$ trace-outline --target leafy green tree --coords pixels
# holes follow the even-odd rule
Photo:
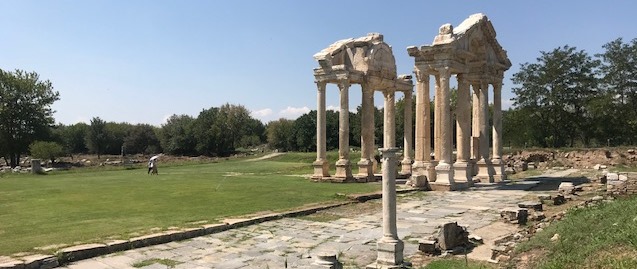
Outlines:
[[[29,151],[33,157],[41,159],[48,159],[53,163],[56,157],[62,156],[64,154],[64,150],[62,146],[56,142],[44,141],[34,141],[29,147]]]
[[[575,47],[564,46],[557,48],[550,52],[542,52],[536,63],[526,63],[521,65],[519,72],[513,75],[513,83],[518,86],[512,89],[515,95],[514,106],[525,110],[528,114],[529,119],[527,128],[531,128],[535,130],[532,135],[534,140],[542,147],[560,147],[573,144],[576,138],[585,143],[590,139],[590,120],[586,117],[590,115],[589,103],[596,94],[598,80],[596,76],[596,69],[599,65],[598,61],[594,60],[584,51],[577,51]]]
[[[48,135],[50,126],[54,123],[52,105],[55,101],[59,100],[59,93],[53,90],[53,86],[49,80],[42,81],[37,73],[18,70],[11,72],[5,71],[0,69],[0,150],[9,158],[11,167],[17,166],[19,162],[20,154],[26,152],[30,144],[37,139],[42,137]]]
[[[224,115],[220,113],[220,109],[215,107],[203,110],[198,116],[192,128],[196,143],[196,149],[199,154],[209,155],[210,156],[223,154],[227,154],[231,144],[231,140],[226,133],[227,127]]]
[[[289,151],[294,150],[296,146],[295,144],[294,127],[294,121],[287,119],[281,119],[270,122],[267,126],[267,137],[268,145],[272,148],[284,151]]]
[[[197,154],[195,147],[197,143],[194,136],[192,128],[195,121],[193,117],[186,115],[172,115],[165,124],[162,125],[159,134],[161,146],[167,153],[178,155],[187,155],[192,156]]]
[[[86,137],[88,133],[89,129],[89,125],[85,123],[75,123],[77,124],[67,125],[59,124],[54,127],[53,132],[55,137],[55,141],[59,142],[63,147],[65,152],[70,154],[77,153],[87,153],[88,149],[86,143]]]
[[[603,77],[602,82],[608,96],[602,99],[611,101],[604,106],[607,111],[612,111],[617,112],[602,119],[598,119],[600,123],[606,125],[605,128],[613,128],[613,126],[619,129],[613,135],[613,144],[628,144],[632,145],[637,142],[635,138],[637,134],[637,38],[629,42],[625,43],[621,37],[604,45],[605,52],[597,55],[602,60],[603,64],[600,69]],[[612,138],[607,138],[609,142]]]
[[[106,122],[99,117],[95,117],[90,120],[90,123],[86,138],[86,143],[88,148],[91,153],[97,154],[99,160],[101,155],[104,151],[108,140],[106,126]]]
[[[156,135],[156,128],[148,124],[138,124],[131,127],[127,135],[124,139],[124,145],[126,153],[141,153],[150,154],[159,153],[161,149],[159,140]]]
[[[121,154],[121,150],[124,145],[124,141],[127,136],[131,131],[133,127],[130,123],[122,122],[124,123],[107,122],[105,126],[106,136],[107,139],[105,144],[104,153],[108,154],[117,155]]]
[[[294,121],[294,130],[293,132],[296,146],[295,150],[306,152],[311,152],[316,151],[316,109],[304,114],[295,120]]]

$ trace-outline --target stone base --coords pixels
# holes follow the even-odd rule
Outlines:
[[[476,164],[478,168],[478,172],[477,177],[480,178],[481,182],[485,182],[494,183],[493,173],[493,169],[492,165],[490,161],[486,161],[484,159],[480,160],[476,163]]]
[[[425,164],[427,172],[427,177],[429,182],[433,182],[437,181],[437,173],[435,167],[437,166],[438,162],[438,161],[433,160],[428,163],[426,161]]]
[[[329,172],[329,163],[325,160],[316,160],[313,164],[314,169],[314,173],[310,179],[319,180],[323,178],[330,177]]]
[[[367,266],[366,268],[376,269],[377,268],[406,268],[404,263],[403,258],[404,243],[400,240],[393,239],[387,240],[381,238],[377,245],[377,250],[378,256],[376,262]]]
[[[454,191],[463,190],[468,188],[468,183],[466,182],[456,182],[452,184],[434,182],[429,184],[431,190],[434,191]]]
[[[442,162],[440,162],[435,168],[436,176],[437,178],[435,182],[441,184],[453,185],[455,181],[454,180],[454,173],[453,166],[450,164]]]
[[[409,179],[407,183],[407,184],[413,188],[424,190],[431,190],[429,183],[426,176],[422,175],[412,175]]]
[[[494,171],[493,175],[494,179],[495,182],[499,182],[503,181],[507,179],[507,176],[505,170],[505,166],[504,162],[500,159],[492,159],[491,162],[493,166]]]
[[[400,174],[405,175],[410,175],[413,173],[412,168],[412,163],[413,163],[411,159],[403,159],[401,162],[401,169]]]
[[[466,183],[469,187],[473,186],[473,182],[471,172],[472,167],[471,167],[470,163],[464,162],[457,162],[453,164],[454,174],[454,181],[457,183]]]
[[[374,180],[373,166],[373,162],[371,160],[367,159],[362,159],[357,163],[359,170],[359,171],[357,175],[356,176],[356,181],[359,182],[369,182]]]
[[[342,179],[345,181],[354,179],[353,178],[352,172],[351,170],[350,161],[346,159],[339,159],[336,164],[336,172],[333,178]]]

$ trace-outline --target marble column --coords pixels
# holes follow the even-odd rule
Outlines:
[[[396,163],[397,159],[396,155],[398,148],[385,148],[380,150],[382,157],[382,211],[383,215],[382,222],[382,226],[383,236],[377,241],[377,258],[376,262],[367,266],[367,268],[404,268],[403,264],[404,262],[403,257],[404,243],[399,238],[397,233],[396,212],[396,189],[395,178],[397,171]]]
[[[450,79],[451,73],[448,68],[439,68],[437,70],[439,74],[439,96],[435,96],[441,100],[439,101],[440,107],[437,111],[441,114],[435,118],[440,118],[439,124],[440,128],[439,134],[440,152],[439,162],[435,168],[437,175],[436,185],[441,186],[445,186],[440,189],[455,190],[454,177],[454,173],[452,163],[452,138],[451,121],[450,98]],[[432,189],[437,189],[437,188],[432,185]]]
[[[489,121],[488,106],[488,94],[489,84],[483,81],[481,84],[481,87],[479,99],[480,110],[479,112],[480,116],[479,129],[480,136],[479,147],[480,148],[479,153],[479,160],[477,161],[478,169],[478,177],[483,181],[493,182],[493,176],[491,162],[489,155],[489,138],[488,125]]]
[[[403,158],[401,162],[402,167],[401,174],[406,175],[411,175],[412,171],[412,157],[413,141],[412,130],[413,126],[412,115],[413,114],[412,107],[413,102],[412,99],[412,90],[404,91],[404,141]]]
[[[374,129],[373,125],[373,108],[374,110],[373,98],[374,90],[366,84],[362,84],[361,123],[361,158],[358,163],[359,171],[357,177],[358,181],[364,182],[373,180],[374,175],[373,172],[373,163],[370,156],[373,156],[373,150],[374,142],[373,133]]]
[[[499,181],[506,180],[506,175],[504,171],[504,163],[502,160],[502,117],[501,94],[502,82],[497,82],[493,84],[494,89],[493,104],[493,127],[492,132],[493,136],[492,139],[493,155],[491,160],[494,168],[494,180]]]
[[[335,177],[339,181],[345,181],[353,178],[349,158],[349,94],[348,96],[350,84],[348,81],[343,81],[338,84],[340,92],[340,100],[339,123],[339,158],[336,164],[336,172]]]
[[[470,136],[471,132],[470,111],[470,92],[469,85],[462,73],[457,75],[458,84],[456,110],[456,136],[457,154],[456,161],[454,164],[454,178],[457,183],[465,183],[469,186],[472,186],[471,173],[471,165],[469,164],[470,154]]]
[[[395,89],[388,89],[383,91],[384,97],[384,123],[383,125],[384,131],[383,148],[391,148],[395,147]]]
[[[470,162],[472,167],[472,177],[478,174],[477,162],[480,158],[479,149],[479,135],[480,109],[480,103],[479,99],[480,91],[480,87],[481,87],[479,83],[472,82],[472,94],[473,98],[472,103],[472,122],[471,147],[471,158]]]
[[[430,121],[429,75],[416,69],[415,73],[417,81],[416,95],[415,136],[415,151],[414,162],[412,168],[411,185],[414,187],[426,189],[428,188],[428,180],[432,181],[429,175],[429,170],[433,170],[433,166],[431,166],[430,147],[431,140]]]
[[[316,82],[318,87],[317,106],[317,113],[316,136],[317,154],[317,158],[315,162],[313,162],[314,172],[312,179],[321,179],[329,176],[329,164],[326,158],[326,103],[325,99],[326,83],[324,82]]]
[[[434,84],[434,130],[433,134],[434,160],[438,162],[440,159],[440,148],[441,144],[440,141],[441,119],[441,114],[440,109],[441,105],[440,103],[441,99],[440,86],[440,76],[435,74],[434,79],[435,79]]]

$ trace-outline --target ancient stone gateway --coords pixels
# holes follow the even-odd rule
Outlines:
[[[395,147],[395,91],[405,93],[406,108],[411,108],[413,84],[409,75],[397,76],[395,60],[390,46],[383,41],[383,35],[376,33],[372,33],[356,39],[346,39],[338,41],[313,56],[319,62],[319,67],[314,69],[314,75],[318,89],[317,106],[317,160],[313,163],[314,169],[313,180],[329,180],[338,182],[357,181],[366,182],[374,179],[373,163],[375,151],[374,138],[374,91],[381,91],[384,96],[384,137],[383,147],[388,148]],[[336,164],[336,174],[332,177],[329,173],[329,166],[326,156],[326,109],[325,100],[327,83],[337,84],[340,92],[339,140],[339,158]],[[362,89],[361,142],[361,158],[357,164],[359,169],[358,174],[353,175],[349,158],[349,89],[351,84],[360,84]],[[403,164],[403,174],[411,174],[411,124],[405,124],[405,141],[410,141],[405,144]],[[405,109],[405,122],[411,122],[412,109]]]
[[[472,177],[476,174],[482,180],[493,182],[505,179],[504,165],[501,159],[502,151],[502,142],[501,90],[504,71],[508,70],[511,65],[506,52],[496,40],[496,33],[489,19],[484,14],[473,14],[455,28],[450,24],[442,25],[432,44],[419,47],[412,46],[407,48],[408,54],[415,59],[415,74],[417,79],[415,153],[412,176],[413,185],[424,185],[428,180],[432,189],[440,189],[453,190],[472,185]],[[456,75],[458,86],[456,112],[456,133],[457,156],[454,164],[452,157],[453,144],[450,99],[450,77]],[[429,111],[430,76],[434,76],[435,91],[434,130],[434,160],[430,158],[430,146],[431,141]],[[492,141],[493,157],[489,154],[488,109],[488,95],[489,85],[493,85],[493,137]],[[473,107],[471,111],[470,87],[473,91]]]

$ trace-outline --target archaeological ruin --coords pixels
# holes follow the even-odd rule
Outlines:
[[[489,19],[483,14],[473,14],[455,28],[450,23],[441,26],[431,45],[407,47],[408,54],[414,58],[414,74],[417,82],[416,93],[415,138],[412,146],[412,141],[411,108],[413,85],[410,75],[397,75],[395,60],[391,47],[385,43],[381,34],[373,33],[363,37],[338,41],[314,55],[320,66],[313,70],[318,89],[317,106],[317,158],[314,164],[313,180],[340,182],[363,182],[375,180],[373,166],[375,150],[374,139],[373,95],[376,90],[382,92],[384,97],[384,127],[383,148],[395,148],[395,92],[402,92],[406,101],[403,157],[401,175],[412,175],[408,183],[417,188],[440,190],[457,190],[472,186],[475,178],[485,182],[496,182],[506,179],[502,157],[502,132],[501,91],[504,72],[512,66],[506,52],[497,41],[495,31]],[[336,84],[339,90],[340,104],[339,133],[339,157],[334,175],[329,175],[329,164],[326,158],[326,132],[325,105],[326,87],[328,83]],[[353,174],[349,158],[349,89],[351,84],[360,84],[362,89],[361,154],[357,174]],[[432,120],[429,115],[431,76],[434,84],[434,128],[432,136],[429,126]],[[489,139],[489,87],[493,89],[493,138]],[[450,97],[451,79],[455,75],[457,82],[457,103],[455,108],[451,107]],[[456,117],[456,136],[454,141],[453,133],[452,110]],[[454,159],[454,144],[456,155]],[[431,147],[433,141],[433,155]]]

